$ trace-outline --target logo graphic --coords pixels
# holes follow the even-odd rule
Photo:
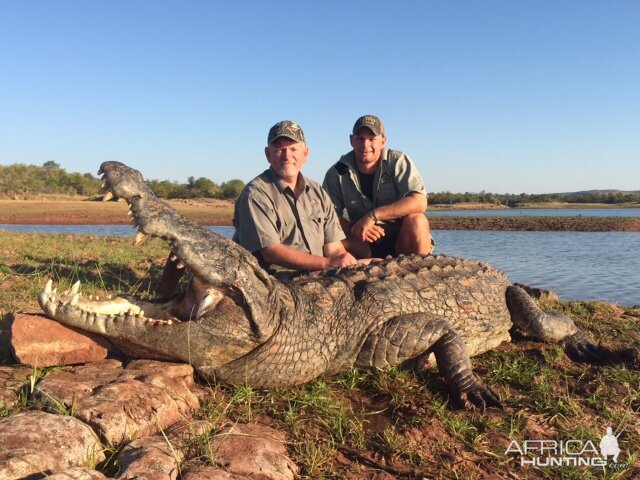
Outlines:
[[[386,184],[393,183],[393,177],[390,173],[386,172],[383,172],[380,177],[380,179],[379,183],[382,184]]]
[[[505,451],[505,455],[515,454],[521,466],[545,467],[566,466],[581,467],[579,466],[594,467],[623,468],[627,466],[626,462],[618,463],[618,458],[621,452],[618,442],[618,438],[624,430],[624,428],[614,436],[612,427],[609,426],[600,441],[598,450],[593,441],[573,439],[565,440],[525,440],[521,442],[513,440]],[[612,457],[610,462],[608,457]]]
[[[606,434],[602,438],[599,445],[601,454],[606,461],[609,455],[613,456],[612,461],[617,464],[619,454],[621,451],[618,445],[618,438],[624,429],[620,431],[617,435],[613,435],[611,426],[606,428]]]

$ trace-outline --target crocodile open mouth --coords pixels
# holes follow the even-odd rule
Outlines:
[[[89,323],[119,318],[149,324],[172,324],[181,320],[172,314],[173,301],[156,302],[140,300],[123,296],[111,297],[104,299],[92,296],[84,297],[80,291],[81,281],[76,282],[71,289],[60,293],[53,287],[52,280],[48,280],[44,288],[40,293],[38,297],[41,307],[54,318],[58,317],[63,311],[73,309]]]

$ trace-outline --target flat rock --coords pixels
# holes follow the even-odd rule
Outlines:
[[[175,480],[179,473],[179,466],[184,459],[184,449],[188,449],[189,442],[197,441],[200,436],[208,434],[213,427],[209,422],[202,420],[179,422],[171,427],[165,434],[136,440],[127,445],[118,457],[118,463],[120,467],[120,472],[117,479],[122,480],[144,479],[153,480]]]
[[[73,417],[53,414],[40,411],[30,411],[0,419],[0,478],[4,480],[21,479],[38,473],[63,471],[72,467],[93,465],[105,459],[100,441],[91,428]]]
[[[39,382],[36,388],[36,398],[47,404],[53,398],[60,402],[69,409],[74,408],[78,401],[91,395],[101,387],[117,381],[124,368],[123,362],[112,359],[105,360],[55,371],[49,374]]]
[[[188,365],[149,360],[133,360],[124,369],[119,361],[106,360],[50,374],[37,385],[37,398],[51,409],[63,407],[89,425],[111,444],[119,444],[154,434],[189,416],[191,412],[199,407],[199,402],[194,392],[193,368]]]
[[[74,329],[40,315],[16,313],[11,324],[11,347],[14,358],[21,364],[37,366],[37,367],[78,364],[102,360],[107,356],[111,343],[103,337]]]
[[[179,472],[179,464],[185,459],[180,445],[173,446],[166,438],[156,436],[136,440],[127,445],[118,458],[121,472],[116,478],[120,480],[176,480]]]
[[[216,434],[211,443],[211,450],[219,466],[231,474],[247,476],[255,480],[293,480],[298,473],[299,469],[288,456],[285,444],[286,438],[284,433],[267,426],[256,424],[237,424],[225,428]]]

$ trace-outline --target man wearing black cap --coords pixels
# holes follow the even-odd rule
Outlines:
[[[424,214],[427,207],[427,194],[421,177],[411,159],[403,152],[385,149],[386,138],[381,120],[374,115],[364,115],[355,122],[350,140],[353,150],[343,156],[326,173],[323,186],[330,196],[347,237],[343,245],[357,258],[395,256],[401,254],[427,254],[432,252],[433,245],[428,222]],[[342,218],[345,208],[349,219]]]
[[[236,229],[234,240],[255,255],[264,266],[275,273],[283,269],[294,270],[320,270],[332,267],[343,267],[357,263],[354,257],[346,251],[341,241],[345,236],[330,199],[319,184],[303,177],[300,171],[307,159],[309,152],[302,129],[294,122],[286,120],[278,123],[270,129],[265,153],[270,167],[246,185],[236,202],[233,222]]]

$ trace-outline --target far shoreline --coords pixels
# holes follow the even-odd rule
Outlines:
[[[632,232],[640,232],[640,217],[549,216],[521,216],[489,215],[429,216],[429,211],[465,210],[504,210],[510,207],[475,203],[450,205],[430,205],[427,214],[432,230],[486,230],[509,231],[580,231],[603,232],[611,231]],[[108,202],[92,201],[81,197],[68,199],[36,199],[14,200],[0,199],[0,224],[17,225],[129,225],[126,202]],[[234,201],[230,200],[204,199],[180,199],[167,202],[180,213],[205,226],[232,226]],[[520,209],[581,209],[640,208],[640,204],[622,204],[616,205],[594,204],[566,204],[548,203],[516,207]]]

